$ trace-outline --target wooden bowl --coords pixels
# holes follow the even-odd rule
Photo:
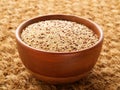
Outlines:
[[[88,74],[95,64],[99,56],[101,50],[103,39],[103,33],[100,27],[95,23],[87,19],[75,16],[69,15],[48,15],[44,16],[41,16],[33,18],[24,22],[18,27],[16,31],[16,35],[17,45],[20,57],[22,61],[25,66],[32,74],[34,76],[38,79],[49,83],[54,84],[70,83],[78,80],[82,78]],[[42,51],[29,46],[22,41],[21,38],[21,34],[24,28],[33,23],[34,23],[45,20],[52,20],[54,19],[61,20],[65,20],[72,21],[83,24],[88,27],[92,30],[99,36],[99,40],[98,41],[95,45],[91,47],[80,51],[68,52],[56,52]]]

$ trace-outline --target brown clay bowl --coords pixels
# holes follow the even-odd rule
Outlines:
[[[86,76],[94,66],[99,56],[101,50],[103,39],[103,33],[101,29],[98,25],[91,21],[87,19],[75,16],[69,15],[45,15],[47,16],[42,16],[36,17],[24,22],[17,28],[16,33],[17,44],[20,57],[22,61],[25,66],[32,74],[34,76],[38,79],[49,83],[54,84],[70,83],[78,80]],[[40,21],[46,20],[50,20],[51,19],[56,19],[72,21],[86,25],[88,27],[96,33],[99,37],[99,41],[93,46],[87,49],[79,51],[73,52],[63,52],[65,53],[59,52],[61,53],[55,52],[43,51],[35,49],[36,48],[31,47],[24,43],[21,39],[21,32],[22,32],[24,28],[33,23]]]

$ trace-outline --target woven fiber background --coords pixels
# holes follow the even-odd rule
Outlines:
[[[120,90],[120,0],[0,0],[0,90]],[[37,80],[28,73],[22,63],[19,57],[16,46],[15,35],[15,31],[18,25],[22,22],[36,16],[50,14],[56,14],[54,13],[61,14],[69,14],[76,15],[87,18],[92,20],[100,25],[104,32],[104,41],[102,51],[97,63],[96,64],[92,72],[84,79],[82,79],[74,83],[65,85],[50,85],[43,82]]]

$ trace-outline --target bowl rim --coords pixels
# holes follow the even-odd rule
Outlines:
[[[46,15],[43,15],[34,17],[27,20],[21,23],[17,28],[15,33],[16,39],[16,40],[27,48],[28,48],[35,51],[44,53],[55,54],[72,54],[81,52],[89,50],[93,48],[103,41],[104,35],[103,36],[103,31],[98,24],[97,24],[91,20],[87,19],[88,18],[80,17],[75,15],[63,14],[50,14]],[[20,28],[23,26],[28,22],[33,21],[35,19],[42,17],[46,17],[47,16],[68,16],[82,19],[89,22],[90,23],[96,27],[100,34],[99,40],[92,46],[88,48],[76,51],[67,52],[63,52],[49,51],[37,49],[31,46],[30,46],[23,41],[22,40],[19,34],[20,33],[22,29]]]

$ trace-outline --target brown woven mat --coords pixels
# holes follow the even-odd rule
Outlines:
[[[120,0],[0,0],[0,90],[52,90],[120,90]],[[97,63],[90,75],[89,74],[86,78],[72,84],[64,85],[61,86],[49,85],[43,82],[39,81],[34,78],[27,72],[20,59],[18,56],[18,53],[16,48],[15,35],[15,30],[19,24],[23,21],[35,16],[49,14],[55,14],[53,13],[68,14],[77,15],[83,17],[88,18],[94,21],[100,25],[104,32],[104,39],[103,48],[101,54]]]

